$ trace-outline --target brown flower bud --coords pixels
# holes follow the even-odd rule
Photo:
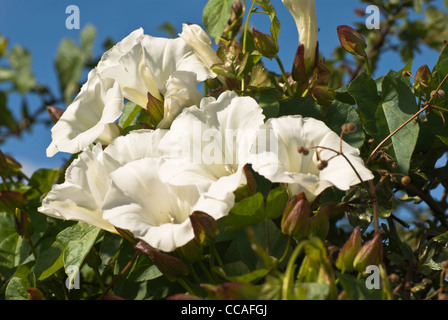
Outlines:
[[[218,228],[216,220],[212,217],[206,213],[198,211],[194,211],[189,217],[194,231],[196,241],[198,244],[202,244],[206,242],[213,242],[215,239],[215,237],[218,233]]]
[[[252,33],[253,35],[254,44],[257,50],[264,56],[270,59],[274,58],[277,54],[279,49],[278,45],[275,41],[272,36],[269,35],[259,31],[254,28]]]
[[[53,123],[57,123],[60,118],[65,111],[65,110],[62,109],[54,106],[47,106],[46,108],[49,115]]]
[[[376,232],[373,238],[365,243],[361,248],[357,254],[353,262],[354,269],[359,272],[364,273],[366,270],[367,266],[372,265],[378,265],[382,260],[382,242],[380,233]]]
[[[340,43],[344,50],[353,55],[358,55],[366,58],[366,54],[365,50],[367,46],[366,41],[363,36],[350,26],[345,25],[341,25],[337,27],[337,32],[339,39]]]
[[[412,179],[408,176],[403,176],[401,180],[401,182],[403,185],[407,185],[410,184],[411,180]]]
[[[307,148],[303,146],[299,146],[297,150],[299,152],[297,153],[302,153],[304,155],[308,155],[309,153],[309,149],[307,149]]]
[[[430,96],[431,99],[438,98],[444,98],[445,96],[445,92],[441,89],[440,88],[437,92],[436,90],[431,91]]]
[[[32,287],[27,290],[28,300],[45,300],[45,296],[44,295],[39,289],[35,287]]]
[[[163,253],[156,249],[150,246],[149,244],[142,240],[141,240],[134,246],[137,250],[149,256],[154,263],[169,281],[173,282],[182,277],[188,275],[189,271],[188,267],[183,261],[176,257]]]
[[[308,233],[310,235],[314,235],[318,237],[323,240],[324,239],[325,239],[328,233],[329,229],[329,218],[330,206],[322,206],[317,213],[310,218],[310,223]]]
[[[344,272],[350,272],[354,270],[353,262],[362,245],[362,240],[361,235],[360,228],[361,227],[357,226],[352,233],[350,237],[343,246],[340,252],[336,261],[336,267],[340,270]]]
[[[17,232],[21,237],[25,239],[30,237],[33,233],[34,231],[33,226],[31,220],[31,218],[27,212],[18,208],[16,208],[14,218],[14,225]]]
[[[345,133],[352,133],[356,131],[357,129],[356,125],[353,123],[346,123],[342,125],[342,131]]]
[[[326,160],[321,160],[318,164],[317,166],[318,170],[322,170],[326,168],[328,165],[328,161]]]
[[[295,237],[299,239],[306,236],[309,226],[310,220],[311,208],[309,203],[304,193],[302,192],[294,197],[289,203],[285,209],[282,216],[281,225],[281,229],[284,234]]]

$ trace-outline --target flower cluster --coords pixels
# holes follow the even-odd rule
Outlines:
[[[246,166],[250,165],[256,173],[273,182],[285,185],[291,199],[303,193],[310,202],[331,185],[345,191],[354,185],[374,177],[359,158],[359,151],[346,143],[322,121],[297,115],[266,119],[257,99],[227,88],[224,81],[213,70],[213,65],[223,63],[205,31],[199,25],[183,25],[183,31],[177,39],[156,38],[145,34],[142,29],[136,30],[104,54],[96,67],[90,71],[87,81],[52,129],[52,141],[46,153],[50,157],[59,152],[80,153],[66,170],[64,183],[53,186],[38,211],[56,218],[83,221],[108,231],[127,230],[136,238],[161,251],[170,252],[194,239],[194,223],[191,217],[195,212],[204,213],[217,220],[228,215],[236,201],[235,192],[248,183]],[[118,123],[127,102],[132,102],[148,115],[151,125],[124,132]],[[197,86],[210,79],[223,83],[218,94],[203,97]],[[314,31],[307,36],[306,57],[314,55],[316,43],[312,44]],[[295,19],[301,26],[299,32],[306,33],[304,19]],[[295,14],[296,9],[289,1],[284,3]]]

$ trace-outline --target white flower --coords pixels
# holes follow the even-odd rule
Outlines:
[[[183,108],[199,103],[202,96],[196,87],[198,83],[209,78],[215,77],[214,73],[198,59],[193,50],[182,38],[170,39],[149,36],[144,34],[141,28],[132,33],[120,43],[106,53],[102,58],[98,66],[98,73],[104,77],[113,79],[119,83],[124,97],[142,107],[146,107],[148,93],[160,100],[164,100],[164,118],[158,128],[168,128],[173,118],[179,114]],[[181,98],[172,100],[173,96]]]
[[[243,169],[247,162],[250,148],[256,136],[258,128],[263,124],[264,116],[260,107],[253,98],[239,96],[234,92],[228,91],[223,93],[216,99],[212,97],[203,98],[199,108],[193,106],[184,110],[173,122],[169,131],[162,140],[161,148],[168,159],[167,163],[174,162],[179,166],[166,166],[162,165],[161,174],[163,178],[177,185],[193,184],[199,181],[215,180],[206,194],[217,199],[224,199],[227,195],[246,183],[246,179]]]
[[[199,103],[202,96],[196,87],[198,83],[216,75],[197,58],[193,50],[182,38],[172,39],[158,38],[143,34],[143,29],[137,29],[104,54],[95,69],[90,72],[87,81],[73,102],[67,109],[52,130],[52,142],[47,150],[47,156],[52,156],[59,151],[73,153],[79,152],[93,142],[108,144],[120,134],[115,122],[121,115],[124,105],[124,98],[146,108],[148,93],[162,101],[166,95],[164,103],[165,117],[161,127],[167,128],[176,115],[181,112],[182,108]]]
[[[314,65],[317,43],[317,18],[316,13],[315,0],[281,0],[293,17],[297,26],[299,37],[299,45],[304,44],[305,54],[305,61],[306,65]]]
[[[193,48],[196,55],[202,63],[206,66],[210,68],[214,64],[220,63],[222,62],[217,55],[215,50],[212,47],[212,43],[209,37],[205,31],[199,25],[195,24],[189,25],[184,23],[182,27],[182,32],[179,36],[189,45]]]
[[[52,189],[44,199],[38,211],[50,216],[61,219],[83,221],[114,233],[115,227],[102,217],[102,207],[105,196],[111,184],[110,173],[131,161],[151,155],[157,155],[158,144],[166,130],[137,130],[118,138],[103,151],[101,144],[97,144],[90,150],[88,149],[81,153],[78,158],[73,161],[66,171],[64,183],[54,185]]]
[[[119,85],[112,80],[108,79],[101,79],[94,68],[88,75],[88,80],[82,87],[79,94],[65,111],[51,130],[52,134],[52,141],[47,150],[47,156],[50,157],[60,151],[62,152],[75,153],[83,149],[93,142],[99,142],[103,144],[108,144],[120,134],[118,127],[114,122],[120,117],[124,106],[122,94]]]
[[[103,207],[103,217],[119,228],[128,230],[137,238],[143,240],[153,247],[166,252],[170,252],[184,245],[194,238],[194,231],[189,216],[196,211],[202,211],[217,219],[227,215],[233,204],[234,198],[229,196],[223,201],[216,200],[203,195],[204,191],[208,189],[209,183],[176,186],[161,180],[159,173],[161,167],[165,160],[161,157],[146,157],[139,160],[133,161],[111,173],[112,185],[107,195]]]
[[[65,176],[65,182],[61,184],[56,184],[43,200],[41,206],[38,211],[52,217],[69,220],[83,221],[111,232],[116,232],[114,226],[107,221],[103,219],[101,207],[106,193],[110,185],[108,175],[112,171],[116,169],[116,164],[103,153],[101,144],[96,144],[92,150],[87,150],[80,154],[78,158],[73,161],[67,170]]]
[[[250,159],[253,169],[273,182],[287,184],[291,197],[304,191],[310,202],[328,187],[334,186],[342,190],[346,190],[361,182],[355,172],[345,158],[339,155],[335,157],[336,153],[330,150],[319,148],[310,148],[308,156],[298,152],[299,146],[306,147],[319,146],[339,151],[340,137],[321,121],[311,118],[303,118],[299,116],[287,116],[278,118],[270,118],[260,129],[261,135],[269,133],[266,143],[254,145]],[[342,151],[354,167],[363,181],[373,179],[373,175],[365,166],[359,155],[359,150],[342,141]],[[328,165],[320,171],[318,168],[319,160],[328,160]],[[276,140],[277,144],[269,141],[269,139]],[[320,153],[318,160],[316,150]],[[257,138],[257,142],[263,140]]]

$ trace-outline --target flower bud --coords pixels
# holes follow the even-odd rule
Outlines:
[[[326,168],[328,165],[328,161],[326,160],[321,160],[318,164],[317,166],[318,170],[322,170]]]
[[[182,24],[182,32],[179,36],[190,46],[193,48],[195,54],[198,58],[206,67],[210,68],[214,65],[222,62],[217,55],[216,51],[212,47],[212,43],[210,38],[204,30],[199,25],[195,24],[187,25],[189,24]]]
[[[273,37],[265,33],[259,31],[254,28],[253,31],[253,36],[254,44],[257,50],[264,56],[270,59],[275,58],[277,54],[279,49],[278,45],[273,38]]]
[[[292,78],[296,81],[299,85],[303,83],[307,80],[306,73],[305,60],[304,53],[305,55],[305,50],[303,44],[300,44],[297,49],[294,57],[292,70],[291,73]]]
[[[303,146],[299,146],[297,150],[299,152],[297,153],[302,153],[304,155],[308,155],[309,153],[309,149],[307,149],[307,148]]]
[[[365,50],[367,46],[366,41],[363,36],[350,26],[345,25],[341,25],[337,27],[337,32],[339,39],[340,43],[344,50],[353,55],[358,55],[366,58],[366,54]]]
[[[228,21],[226,25],[223,33],[226,38],[230,39],[235,38],[235,37],[238,33],[240,30],[243,21],[244,11],[244,7],[241,0],[237,0],[233,3],[232,7],[232,11],[231,16]]]
[[[325,239],[328,233],[329,229],[329,217],[330,207],[328,206],[322,206],[317,213],[310,218],[310,224],[308,232],[309,235],[314,235],[318,237],[323,240],[324,239]]]
[[[299,239],[303,237],[307,234],[310,222],[311,207],[304,193],[302,192],[294,197],[289,203],[283,213],[281,224],[281,229],[284,234],[295,237],[295,238]]]
[[[373,238],[365,243],[361,248],[357,254],[353,262],[354,269],[359,272],[364,273],[366,270],[367,266],[372,265],[378,265],[382,260],[382,242],[380,233],[376,232]]]
[[[432,76],[431,71],[430,71],[428,66],[427,65],[423,65],[417,70],[414,78],[416,85],[422,83],[426,84],[431,81]]]
[[[411,178],[408,176],[403,176],[401,180],[401,183],[404,185],[409,185],[411,181]]]
[[[206,242],[213,242],[215,239],[215,237],[218,233],[218,228],[216,220],[212,217],[206,213],[198,211],[194,211],[189,217],[194,231],[196,241],[198,244],[202,244]]]
[[[357,128],[355,124],[353,123],[346,123],[342,125],[342,131],[345,133],[349,133],[347,134],[355,132]]]
[[[15,212],[16,208],[20,208],[24,207],[27,203],[28,201],[25,195],[17,191],[0,191],[0,202],[5,206],[12,212]]]
[[[352,233],[350,237],[343,246],[340,252],[336,261],[336,267],[343,272],[353,272],[354,268],[353,264],[355,257],[361,248],[362,244],[362,240],[361,235],[360,228],[361,227],[357,226]]]
[[[438,98],[444,98],[445,96],[445,92],[441,89],[437,90],[439,91],[432,90],[434,91],[431,91],[430,96],[431,99]]]
[[[154,263],[169,281],[173,282],[182,277],[188,275],[189,270],[186,264],[181,260],[173,256],[163,253],[152,247],[149,244],[142,240],[141,240],[134,246],[137,250],[149,256]]]
[[[164,116],[164,102],[158,99],[148,92],[147,95],[148,101],[146,107],[150,121],[152,126],[156,127],[162,120]]]
[[[323,86],[318,85],[310,89],[310,93],[313,98],[319,105],[323,106],[327,106],[331,104],[333,102],[334,98],[334,90],[329,87]]]
[[[28,300],[45,300],[45,296],[44,295],[39,289],[35,287],[32,287],[27,290]]]
[[[31,220],[31,218],[27,212],[18,208],[16,208],[14,218],[14,225],[17,232],[21,237],[25,239],[30,237],[32,235],[34,231],[33,226]]]
[[[54,106],[47,106],[46,109],[53,123],[57,123],[57,122],[60,118],[64,112],[65,110],[62,109]]]

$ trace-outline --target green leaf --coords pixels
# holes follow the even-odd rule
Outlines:
[[[9,282],[6,288],[5,295],[5,299],[8,300],[28,300],[28,293],[27,291],[31,286],[29,282],[26,278],[13,277]]]
[[[205,27],[210,35],[215,41],[215,43],[219,43],[219,38],[223,33],[226,25],[231,16],[232,12],[232,6],[235,1],[233,0],[209,0],[205,7],[204,7],[202,19]]]
[[[13,80],[15,87],[19,92],[20,94],[24,94],[33,88],[36,83],[36,81],[32,73],[31,67],[32,61],[31,53],[19,45],[17,45],[9,52],[9,59],[11,67],[15,70],[15,74]]]
[[[92,55],[91,51],[95,37],[95,29],[91,26],[87,26],[81,31],[80,40],[81,44],[79,48],[72,39],[64,39],[59,45],[55,62],[56,69],[58,74],[60,87],[64,97],[65,102],[68,106],[72,100],[74,95],[78,90],[78,82],[82,75],[82,72],[88,60]]]
[[[38,190],[41,194],[45,194],[46,192],[50,191],[53,185],[57,179],[59,175],[60,171],[60,168],[53,168],[51,169],[39,169],[32,174],[29,184],[34,188]]]
[[[66,272],[69,267],[75,267],[80,269],[83,262],[86,257],[90,251],[91,247],[94,245],[99,233],[100,233],[101,229],[95,226],[83,222],[79,222],[70,228],[69,240],[64,250],[63,255],[63,261]]]
[[[343,140],[352,146],[356,148],[360,148],[364,144],[365,136],[358,114],[355,108],[351,105],[340,102],[336,100],[328,107],[326,116],[327,118],[326,124],[335,132],[340,136],[342,129],[342,125],[346,123],[353,123],[357,128],[355,132],[350,133],[343,136]]]
[[[295,98],[280,102],[279,116],[292,115],[301,115],[304,117],[311,117],[320,120],[324,120],[324,114],[321,106],[315,103],[315,101],[309,97],[304,98]]]
[[[9,130],[14,131],[17,127],[17,123],[9,109],[7,107],[7,97],[5,93],[1,92],[0,93],[0,115],[1,113],[0,122],[0,126],[4,126],[8,128]]]
[[[298,283],[294,289],[295,291],[295,298],[299,300],[325,300],[330,291],[330,287],[327,283],[307,282]]]
[[[281,26],[276,13],[274,6],[270,4],[270,0],[257,0],[257,2],[266,13],[269,17],[271,21],[270,31],[275,43],[278,43],[278,37],[280,29]]]
[[[125,105],[123,113],[120,118],[118,124],[122,129],[126,128],[131,125],[134,124],[134,120],[141,110],[141,107],[136,104],[132,102],[129,102]]]
[[[9,269],[14,267],[17,265],[18,255],[19,248],[22,241],[21,237],[19,236],[14,227],[13,215],[9,213],[5,212],[0,212],[0,274],[4,266]]]
[[[364,128],[375,140],[378,143],[388,135],[383,131],[388,128],[383,126],[385,123],[384,115],[381,110],[377,111],[381,101],[379,94],[378,96],[377,86],[374,80],[364,73],[360,73],[348,86],[348,91],[355,100],[362,124]]]
[[[57,236],[53,244],[47,249],[41,252],[38,257],[36,263],[33,267],[33,271],[36,276],[37,280],[43,280],[47,278],[52,275],[64,266],[63,261],[63,252],[69,240],[69,236],[71,228],[72,227],[68,227],[60,232]]]
[[[275,219],[281,216],[286,207],[288,200],[288,195],[284,187],[280,186],[270,191],[267,198],[266,203],[266,217],[271,219]]]
[[[225,222],[228,230],[236,230],[244,227],[261,221],[265,218],[264,213],[264,198],[262,194],[258,192],[252,196],[246,198],[241,201],[232,208],[229,214],[226,218]]]
[[[140,254],[137,259],[129,273],[128,277],[127,277],[129,281],[141,282],[145,281],[149,281],[157,278],[162,276],[163,274],[147,255]]]
[[[273,117],[277,117],[279,112],[279,103],[276,91],[271,89],[269,89],[261,91],[259,100],[259,104],[262,109],[265,116],[265,120],[266,120]]]
[[[413,93],[409,83],[402,75],[394,71],[390,71],[383,80],[382,85],[382,93],[383,97],[382,106],[386,119],[390,134],[398,128],[419,110]],[[398,166],[398,171],[404,174],[408,173],[410,164],[410,160],[412,155],[418,138],[419,128],[418,124],[412,121],[395,133],[392,137],[393,148]]]

